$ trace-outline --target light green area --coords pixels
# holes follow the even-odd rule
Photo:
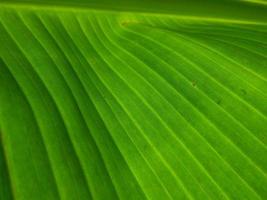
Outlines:
[[[265,0],[243,0],[241,1],[252,3],[264,5],[267,5],[267,1]]]
[[[77,7],[66,6],[59,1],[53,4],[41,5],[37,1],[21,5],[19,1],[0,4],[0,187],[0,199],[37,200],[77,200],[100,199],[107,200],[120,199],[127,200],[156,199],[160,200],[175,199],[194,199],[207,200],[231,199],[244,200],[267,199],[267,27],[266,22],[267,16],[261,17],[264,7],[253,7],[233,1],[215,1],[220,5],[239,5],[235,15],[222,10],[217,10],[219,14],[215,16],[205,12],[194,12],[198,4],[190,5],[184,13],[170,11],[179,3],[170,1],[168,8],[161,12],[158,5],[168,5],[159,1],[152,4],[154,15],[145,5],[152,3],[148,0],[141,4],[136,4],[138,12],[129,12],[133,1],[129,1],[124,12],[114,12],[116,5],[103,1],[111,11],[88,9],[89,3],[83,9],[77,1]],[[259,13],[249,14],[245,8],[259,9]]]

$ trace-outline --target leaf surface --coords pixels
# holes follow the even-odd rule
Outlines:
[[[133,0],[118,7],[107,0],[94,6],[94,2],[78,1],[75,6],[67,2],[12,1],[0,3],[0,189],[0,199],[19,199],[23,200],[48,199],[202,199],[267,199],[267,33],[266,16],[262,15],[267,7],[236,1],[217,2],[213,5],[237,6],[239,11],[225,14],[225,10],[217,15],[205,13],[194,4],[191,9],[178,8],[179,3],[168,4],[158,1],[149,10],[145,7],[152,2],[137,3]],[[248,15],[247,8],[259,11]],[[206,1],[209,11],[213,4]],[[108,10],[101,10],[105,5]]]

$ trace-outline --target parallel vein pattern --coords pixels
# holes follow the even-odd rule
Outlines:
[[[0,189],[0,197],[6,199],[150,199],[267,199],[267,26],[252,24],[236,24],[217,22],[181,20],[177,18],[152,15],[91,12],[58,11],[38,9],[16,9],[0,8],[0,141],[1,147],[0,156]]]

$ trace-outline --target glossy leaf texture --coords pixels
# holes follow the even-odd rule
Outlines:
[[[193,19],[171,15],[88,10],[84,9],[33,7],[17,7],[1,6],[0,11],[0,191],[0,199],[38,200],[69,199],[81,200],[96,199],[157,199],[161,200],[174,199],[250,199],[267,199],[267,25],[263,23],[238,22],[229,20]]]

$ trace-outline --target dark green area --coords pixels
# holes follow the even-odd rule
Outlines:
[[[1,129],[1,120],[0,123],[0,199],[3,200],[9,200],[13,199],[12,196],[12,192],[10,182],[9,172],[8,170],[6,156],[7,156],[4,151],[4,138],[3,133]],[[1,58],[0,59],[0,84],[5,84],[1,81],[3,76],[2,71],[2,70],[5,66]],[[1,102],[0,106],[4,106],[5,105]],[[1,89],[0,94],[1,92],[0,97],[3,92]]]
[[[0,130],[0,199],[7,200],[11,200],[12,198],[12,193],[10,183],[9,174],[6,163],[6,160],[3,148],[2,134]]]

